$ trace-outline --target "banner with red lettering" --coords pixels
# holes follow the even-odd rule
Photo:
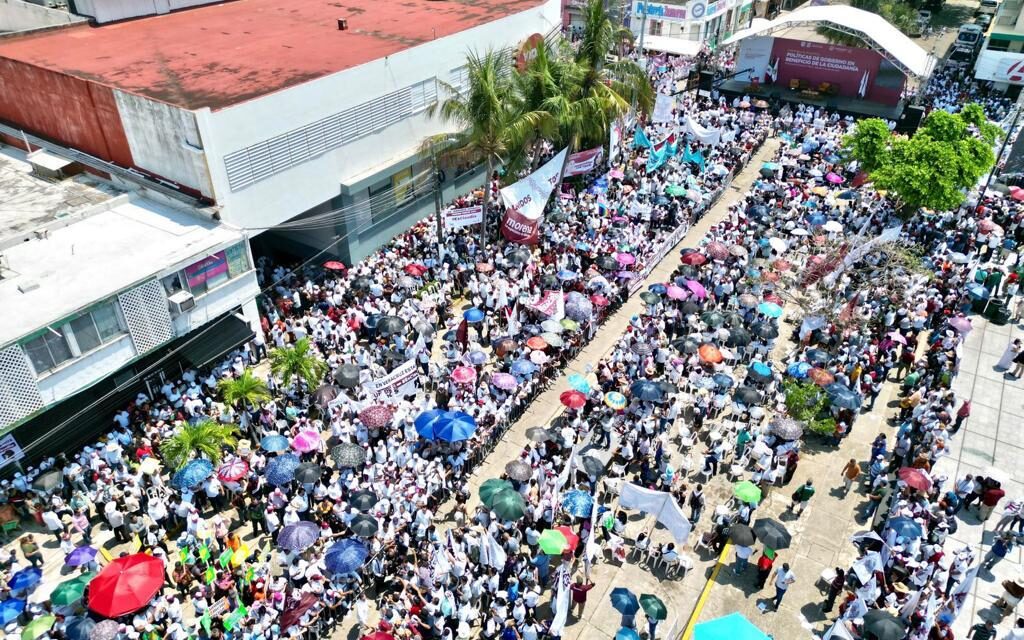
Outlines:
[[[602,161],[604,152],[602,147],[598,147],[588,150],[579,152],[569,156],[564,173],[565,177],[585,174],[595,169]]]
[[[567,148],[562,151],[530,175],[502,189],[500,193],[507,209],[501,228],[503,236],[512,243],[531,244],[537,242],[540,223],[542,219],[546,203],[559,180],[562,168],[566,160]]]

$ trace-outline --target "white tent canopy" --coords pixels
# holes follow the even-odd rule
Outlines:
[[[671,37],[650,35],[645,35],[643,41],[643,48],[650,51],[663,52],[675,55],[688,56],[696,56],[700,49],[702,42]]]
[[[806,6],[782,15],[771,21],[758,20],[749,28],[738,31],[723,43],[732,44],[750,36],[765,35],[802,24],[810,23],[823,25],[858,37],[905,73],[923,79],[930,74],[936,62],[935,58],[883,18],[877,14],[845,5]]]

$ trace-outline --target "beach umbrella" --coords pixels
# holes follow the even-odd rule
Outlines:
[[[613,609],[623,615],[634,615],[638,612],[640,607],[638,599],[629,589],[622,587],[616,587],[611,591],[610,596]]]
[[[906,637],[907,629],[906,624],[899,618],[888,611],[881,609],[872,609],[863,615],[863,631],[866,637],[876,640],[901,640]]]
[[[826,393],[833,405],[841,408],[853,410],[861,408],[862,398],[860,394],[854,391],[847,386],[839,383],[833,383],[825,386]]]
[[[293,454],[284,454],[270,460],[267,464],[264,473],[268,483],[274,486],[281,486],[292,481],[296,470],[301,463],[299,458]]]
[[[476,307],[472,307],[463,313],[463,317],[466,321],[470,323],[474,323],[481,322],[484,318],[485,315],[483,311]]]
[[[392,408],[384,405],[372,405],[359,412],[358,416],[361,422],[368,428],[381,428],[389,424],[393,420],[394,412]]]
[[[291,447],[301,453],[307,453],[318,449],[322,443],[322,439],[320,433],[313,429],[304,429],[293,436]]]
[[[584,394],[574,390],[572,391],[566,391],[561,394],[559,398],[560,402],[565,406],[571,409],[578,409],[584,407],[587,400]]]
[[[474,434],[477,427],[476,421],[469,415],[462,412],[432,410],[421,413],[415,420],[415,426],[418,434],[426,440],[440,440],[448,442],[455,442],[469,439]]]
[[[752,528],[758,540],[768,548],[775,550],[781,550],[789,547],[792,540],[792,536],[780,522],[770,518],[760,518],[754,522]]]
[[[37,617],[24,626],[20,636],[22,640],[34,640],[46,633],[51,629],[56,621],[55,616],[51,615]]]
[[[932,481],[928,474],[923,469],[908,467],[904,467],[898,470],[898,478],[907,485],[919,491],[926,492],[930,490],[932,486]]]
[[[277,547],[289,551],[298,552],[302,551],[312,546],[320,538],[320,528],[315,522],[309,521],[302,521],[282,527],[279,531],[277,537]]]
[[[553,529],[549,529],[543,532],[538,540],[538,545],[542,552],[548,555],[560,555],[566,551],[574,551],[579,543],[579,538],[567,527],[561,526]]]
[[[98,552],[96,548],[89,546],[80,546],[68,553],[65,559],[65,566],[76,567],[87,564],[93,561]]]
[[[360,369],[357,365],[351,364],[343,364],[335,371],[334,378],[340,387],[349,389],[353,389],[358,386],[360,377]]]
[[[98,626],[96,621],[91,618],[84,616],[74,616],[65,620],[65,634],[68,640],[91,640],[94,629]]]
[[[46,472],[37,477],[32,484],[32,488],[39,492],[48,493],[60,486],[63,480],[62,470],[56,469]]]
[[[742,546],[751,546],[757,541],[752,529],[746,525],[738,524],[730,526],[729,534],[730,540],[735,544]]]
[[[0,625],[5,625],[17,619],[24,610],[26,605],[26,601],[21,599],[9,598],[0,602]]]
[[[813,348],[807,350],[804,355],[806,360],[813,365],[818,366],[824,366],[829,360],[829,354],[821,349]]]
[[[710,327],[715,328],[722,326],[725,322],[725,316],[717,311],[709,311],[701,314],[701,320]]]
[[[664,399],[664,392],[655,382],[648,380],[639,380],[630,385],[630,394],[634,397],[644,401],[658,402]]]
[[[118,622],[114,620],[102,620],[95,625],[89,634],[89,640],[113,640],[120,636],[119,626]]]
[[[692,253],[687,253],[681,256],[680,261],[684,264],[692,266],[698,266],[703,264],[708,260],[703,254],[696,252],[690,252]]]
[[[533,469],[531,465],[522,459],[518,459],[508,462],[505,466],[505,473],[510,478],[522,482],[528,481],[533,475]]]
[[[208,478],[213,472],[213,464],[209,460],[201,459],[197,459],[189,462],[180,470],[173,475],[170,482],[171,486],[180,489],[187,489],[192,488],[200,484]]]
[[[319,480],[323,472],[322,468],[318,465],[313,463],[302,463],[297,468],[294,477],[295,480],[301,484],[313,484]]]
[[[747,308],[755,308],[758,304],[758,299],[753,295],[748,293],[744,293],[739,296],[737,300],[740,306]]]
[[[587,380],[586,377],[578,373],[568,375],[567,382],[571,389],[584,394],[588,394],[592,391],[590,384]]]
[[[165,570],[163,560],[143,553],[136,553],[117,558],[109,563],[89,584],[88,609],[106,618],[116,618],[136,611],[148,605],[163,587],[165,579]]]
[[[336,466],[340,468],[357,468],[365,464],[367,453],[365,449],[360,445],[353,443],[344,443],[332,447],[330,451],[330,455]]]
[[[606,466],[604,462],[591,455],[584,455],[579,459],[580,465],[585,473],[590,476],[599,476],[603,474]]]
[[[484,505],[489,507],[494,495],[501,491],[515,491],[514,486],[509,481],[500,479],[488,479],[481,484],[478,491],[479,496],[481,501]]]
[[[510,374],[502,372],[498,372],[491,375],[491,384],[497,388],[500,389],[509,391],[515,389],[518,385],[516,378]]]
[[[235,458],[229,462],[222,464],[217,470],[217,476],[221,481],[228,482],[236,482],[248,475],[250,468],[246,461],[238,458]]]
[[[835,380],[834,376],[831,373],[824,369],[819,367],[810,367],[806,373],[806,377],[816,384],[823,387],[833,384]]]
[[[726,346],[731,347],[742,347],[750,344],[752,338],[750,333],[748,330],[741,328],[734,328],[729,330],[729,335],[726,341]]]
[[[334,575],[350,573],[355,571],[364,564],[369,555],[369,550],[362,541],[351,538],[346,538],[336,542],[327,549],[324,560],[326,568]]]
[[[812,367],[809,363],[803,362],[796,362],[789,365],[786,370],[787,374],[798,379],[803,379],[808,377],[808,374]]]
[[[771,640],[769,636],[758,628],[741,614],[737,612],[726,616],[695,625],[692,640]]]
[[[538,443],[550,441],[556,439],[555,435],[550,431],[542,427],[532,427],[527,429],[525,433],[527,438],[532,441]]]
[[[452,371],[451,380],[457,384],[472,384],[476,379],[476,371],[473,367],[467,366],[459,366]]]
[[[405,320],[397,316],[385,316],[377,323],[377,334],[385,337],[395,335],[404,334],[408,325]]]
[[[75,578],[59,583],[50,594],[50,600],[54,605],[61,606],[70,606],[81,600],[90,581],[95,577],[96,573],[92,572],[77,575]]]
[[[616,633],[613,640],[640,640],[640,636],[637,631],[628,627],[621,627]]]
[[[757,310],[761,313],[772,318],[779,318],[782,314],[782,309],[778,304],[771,302],[763,302],[758,305]]]
[[[304,593],[296,604],[283,612],[280,618],[279,626],[280,630],[284,631],[297,624],[304,614],[321,600],[317,595],[310,593]]]
[[[489,507],[500,519],[513,521],[522,518],[526,510],[526,504],[522,494],[514,490],[507,489],[498,492],[491,496]]]
[[[565,345],[563,339],[557,334],[544,332],[539,336],[546,342],[549,347],[556,348],[560,348]],[[547,355],[536,351],[541,355]]]
[[[359,514],[353,518],[349,525],[350,530],[357,536],[363,538],[369,538],[375,535],[379,529],[379,525],[377,521],[374,517],[364,514]]]
[[[361,512],[367,512],[375,506],[380,498],[372,491],[367,489],[363,489],[353,492],[347,499],[348,504],[354,507]]]
[[[639,599],[641,607],[644,611],[647,617],[651,619],[662,621],[667,618],[667,608],[664,602],[656,596],[651,594],[641,594]]]
[[[722,362],[724,358],[719,348],[714,345],[709,343],[705,343],[700,346],[697,353],[701,361],[707,363],[717,364]]]
[[[765,362],[755,361],[748,366],[747,371],[748,376],[758,382],[764,382],[772,378],[772,370]]]
[[[734,485],[732,494],[742,502],[754,504],[760,502],[762,495],[761,489],[756,485],[749,481],[744,480]]]
[[[588,492],[581,490],[573,490],[563,494],[561,506],[563,510],[575,517],[590,517],[594,504],[593,496]]]
[[[743,386],[737,389],[734,394],[734,399],[741,404],[750,406],[761,402],[761,393],[751,387]]]
[[[521,376],[528,376],[533,374],[538,368],[536,364],[529,360],[525,359],[521,359],[516,361],[511,365],[510,369],[513,374]]]
[[[615,410],[621,410],[625,408],[627,404],[627,398],[622,394],[614,391],[605,393],[603,400],[604,400],[605,405]]]

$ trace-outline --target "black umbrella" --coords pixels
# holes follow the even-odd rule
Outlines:
[[[906,636],[907,629],[905,623],[888,611],[877,609],[872,609],[863,615],[863,631],[865,636],[878,640],[900,640]]]
[[[738,313],[734,312],[730,312],[725,315],[726,324],[730,327],[735,328],[740,328],[746,326],[746,321],[742,315]]]
[[[526,430],[526,434],[527,438],[534,442],[540,443],[550,441],[556,439],[556,436],[550,431],[542,427],[533,427]]]
[[[348,503],[360,511],[365,512],[373,508],[380,499],[373,491],[367,490],[359,490],[349,496]]]
[[[32,488],[38,491],[45,493],[52,491],[61,485],[63,477],[62,471],[55,469],[41,475],[33,481]]]
[[[358,537],[367,538],[371,537],[378,531],[379,527],[377,520],[371,516],[360,514],[353,518],[349,526],[350,530]]]
[[[658,295],[650,291],[644,291],[638,296],[647,304],[657,304],[662,299]]]
[[[657,383],[659,388],[666,394],[673,394],[678,393],[679,390],[677,386],[669,382],[663,381]]]
[[[691,279],[696,278],[699,272],[697,268],[691,265],[687,265],[683,264],[678,269],[679,273],[686,278]]]
[[[680,307],[682,313],[685,315],[695,314],[699,312],[700,306],[696,303],[690,300],[686,300]]]
[[[690,338],[680,338],[671,342],[672,346],[682,353],[691,354],[696,353],[700,346],[698,342]]]
[[[761,403],[761,393],[751,387],[743,386],[738,388],[734,394],[734,399],[741,404],[746,405],[755,405]]]
[[[756,540],[756,536],[751,528],[745,525],[738,524],[732,526],[729,533],[731,541],[737,545],[746,546],[750,546],[754,544]]]
[[[821,349],[813,348],[807,350],[805,354],[806,360],[810,363],[819,366],[825,366],[829,360],[829,354]]]
[[[764,383],[772,378],[770,371],[765,371],[754,367],[747,368],[747,378],[757,383]]]
[[[506,475],[510,478],[522,482],[529,480],[533,475],[533,469],[530,464],[522,460],[513,460],[506,464],[505,469]]]
[[[365,276],[361,276],[354,279],[351,284],[352,288],[359,290],[366,290],[370,288],[373,283],[371,279]]]
[[[773,550],[780,550],[788,548],[791,543],[792,536],[780,522],[770,518],[760,518],[754,522],[752,529],[757,538],[764,546]]]
[[[746,329],[740,328],[730,329],[730,333],[725,346],[732,347],[740,347],[748,345],[751,341],[751,335]]]
[[[319,465],[312,463],[301,463],[296,469],[294,477],[300,484],[313,484],[319,480],[323,471]]]
[[[701,317],[704,323],[713,328],[717,328],[723,325],[726,320],[725,316],[719,312],[715,311],[709,311],[702,314]]]
[[[525,249],[516,249],[511,251],[506,255],[506,259],[513,264],[526,264],[530,259],[531,255],[529,251]]]
[[[353,364],[342,364],[334,374],[334,378],[340,387],[350,389],[354,389],[358,384],[360,376],[360,370],[358,366]]]
[[[377,331],[380,336],[390,336],[404,333],[407,325],[405,320],[397,316],[385,316],[377,323]]]
[[[364,464],[366,459],[366,451],[359,445],[352,443],[347,443],[338,445],[332,448],[330,452],[331,457],[338,467],[357,467]]]
[[[750,333],[755,336],[762,339],[773,339],[779,336],[779,332],[774,323],[764,322],[754,322],[750,327]]]
[[[324,408],[338,397],[340,390],[336,385],[324,384],[315,390],[311,397],[314,404],[322,408]]]
[[[597,266],[603,270],[608,271],[617,271],[619,267],[616,259],[609,255],[605,255],[598,258],[596,262]]]
[[[583,455],[580,460],[580,465],[587,474],[591,476],[598,476],[602,475],[605,469],[605,464],[595,457],[588,455]]]
[[[648,343],[644,342],[637,342],[631,345],[631,350],[635,353],[641,356],[647,356],[651,354],[654,350],[653,346]]]

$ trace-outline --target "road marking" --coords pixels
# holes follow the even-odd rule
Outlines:
[[[702,591],[700,596],[687,622],[686,627],[682,635],[680,640],[690,640],[696,623],[713,587],[716,583],[717,576],[723,566],[725,566],[725,559],[731,548],[731,542],[726,542],[716,564]]]

